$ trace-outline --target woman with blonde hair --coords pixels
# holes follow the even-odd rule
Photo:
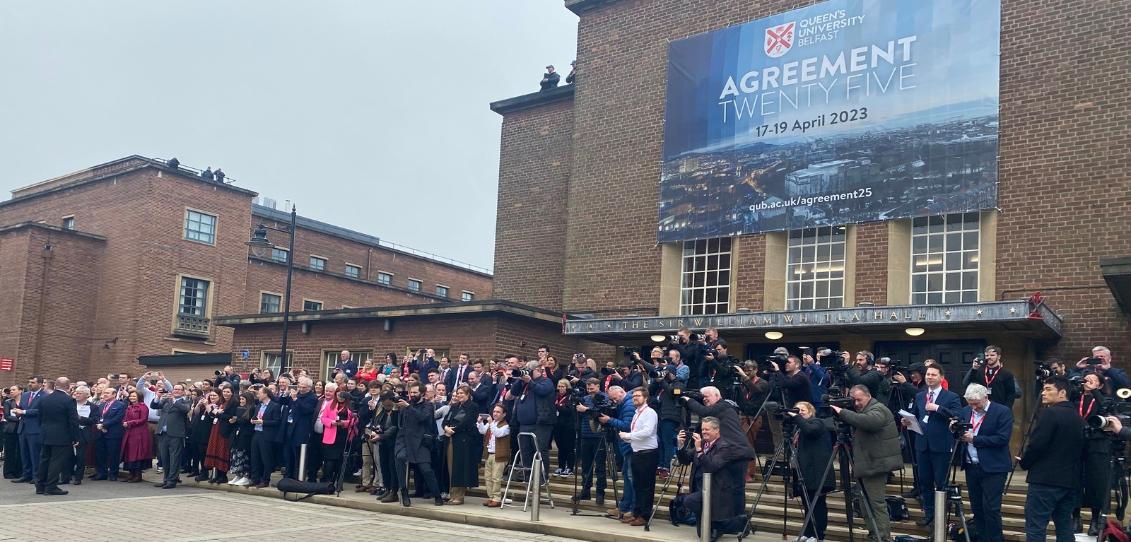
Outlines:
[[[826,494],[835,488],[834,474],[830,469],[826,477],[826,468],[832,455],[832,436],[834,429],[831,419],[817,417],[815,408],[810,402],[800,401],[795,406],[799,413],[790,413],[797,425],[796,442],[797,450],[796,454],[797,464],[805,486],[795,479],[794,493],[804,491],[806,498],[801,499],[807,514],[812,506],[812,519],[802,534],[809,541],[824,540],[828,521]]]

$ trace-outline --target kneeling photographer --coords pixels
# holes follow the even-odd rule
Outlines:
[[[863,490],[874,521],[874,532],[872,524],[868,526],[873,540],[891,540],[890,523],[885,500],[885,485],[888,474],[903,467],[898,432],[893,415],[883,404],[873,398],[866,385],[854,385],[849,393],[853,401],[854,410],[845,409],[835,405],[830,406],[837,418],[854,428],[854,442],[853,475]]]
[[[797,425],[796,458],[801,480],[794,480],[796,494],[803,490],[809,498],[801,500],[807,515],[810,505],[813,509],[811,522],[807,524],[802,536],[824,541],[828,520],[826,494],[835,489],[835,475],[831,470],[826,474],[826,468],[832,455],[832,443],[834,427],[831,419],[817,417],[815,406],[805,400],[796,404],[797,412],[787,411]]]
[[[701,433],[680,431],[677,437],[680,463],[692,465],[692,476],[689,494],[676,497],[671,504],[672,509],[684,509],[672,515],[672,522],[678,524],[677,518],[689,514],[700,516],[703,502],[702,485],[702,473],[712,473],[711,502],[712,527],[718,525],[730,533],[742,527],[745,521],[733,521],[744,513],[743,502],[733,499],[733,494],[743,492],[742,474],[754,456],[752,451],[736,445],[721,436],[720,419],[708,416],[701,419]]]

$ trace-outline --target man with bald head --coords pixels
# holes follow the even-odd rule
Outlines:
[[[75,402],[67,391],[71,382],[65,377],[59,377],[52,383],[44,383],[48,391],[38,404],[42,441],[40,464],[35,482],[37,494],[54,495],[66,495],[67,491],[62,490],[57,486],[61,476],[73,463],[74,446],[79,440],[79,430],[78,417]]]

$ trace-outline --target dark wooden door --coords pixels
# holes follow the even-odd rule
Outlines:
[[[874,346],[876,357],[889,357],[905,366],[915,363],[921,363],[928,358],[937,360],[942,366],[951,389],[961,394],[959,387],[974,358],[981,357],[987,344],[985,340],[967,340],[963,341],[932,342],[928,341],[877,341]]]

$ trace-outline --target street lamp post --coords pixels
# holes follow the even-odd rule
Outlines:
[[[293,258],[297,215],[296,207],[292,205],[289,228],[281,228],[269,227],[262,223],[258,224],[248,244],[253,254],[259,257],[264,257],[265,252],[269,258],[270,250],[275,247],[267,238],[267,230],[272,230],[290,234],[286,260],[287,272],[283,306],[282,336],[280,353],[281,359],[281,373],[290,370],[287,355],[287,349],[293,269]]]

